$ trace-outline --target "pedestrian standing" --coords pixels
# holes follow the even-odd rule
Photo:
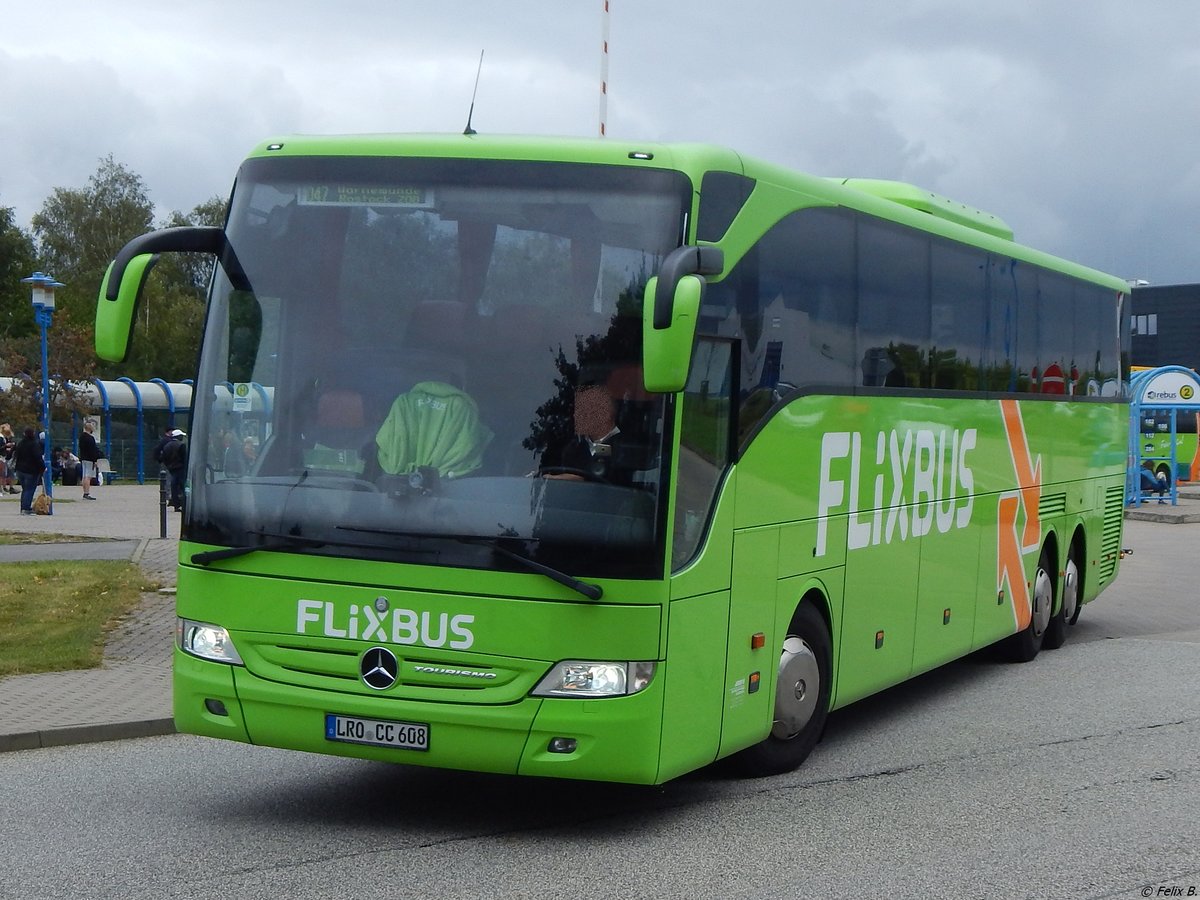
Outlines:
[[[14,487],[15,475],[15,469],[13,463],[13,455],[16,444],[16,439],[9,423],[2,423],[0,427],[0,493],[16,494],[20,492]]]
[[[179,429],[172,430],[171,438],[163,448],[161,456],[162,465],[167,469],[170,476],[170,506],[177,511],[182,510],[187,459],[186,433]]]
[[[174,430],[174,426],[168,426],[164,431],[162,436],[156,444],[152,452],[152,458],[161,466],[163,463],[162,452],[166,445],[172,438]]]
[[[79,456],[83,468],[82,479],[83,499],[88,500],[96,499],[90,492],[90,487],[97,477],[97,462],[102,456],[93,433],[95,426],[89,421],[84,423],[84,429],[79,439]]]
[[[13,454],[13,465],[21,487],[20,502],[20,515],[33,515],[33,498],[45,470],[44,450],[33,427],[26,427],[23,432],[23,437],[16,443]]]

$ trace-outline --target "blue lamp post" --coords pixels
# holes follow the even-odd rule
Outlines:
[[[40,330],[42,390],[42,425],[45,437],[43,448],[45,460],[44,487],[47,496],[52,496],[52,476],[50,400],[48,362],[47,331],[51,325],[55,303],[54,294],[56,289],[66,286],[43,273],[35,272],[32,276],[22,279],[22,283],[30,284],[35,318]]]

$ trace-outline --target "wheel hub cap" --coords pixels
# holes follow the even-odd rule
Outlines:
[[[1046,571],[1039,567],[1036,575],[1032,600],[1032,622],[1035,635],[1040,635],[1045,631],[1050,619],[1053,602],[1053,587],[1050,577]]]
[[[801,732],[814,713],[819,695],[820,677],[818,662],[811,648],[800,637],[790,636],[784,642],[780,660],[777,684],[773,736],[782,739],[790,739]]]
[[[1078,609],[1078,571],[1075,562],[1072,558],[1068,561],[1064,577],[1062,597],[1064,618],[1067,623],[1071,622],[1075,616]]]

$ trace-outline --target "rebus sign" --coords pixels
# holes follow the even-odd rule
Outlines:
[[[1191,406],[1200,407],[1200,383],[1195,372],[1181,367],[1169,367],[1161,370],[1148,372],[1144,383],[1139,384],[1135,381],[1136,395],[1134,399],[1146,407],[1163,406]]]

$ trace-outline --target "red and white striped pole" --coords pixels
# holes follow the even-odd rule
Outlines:
[[[609,27],[609,0],[602,0],[602,35],[599,113],[599,137],[606,137],[608,61]]]

